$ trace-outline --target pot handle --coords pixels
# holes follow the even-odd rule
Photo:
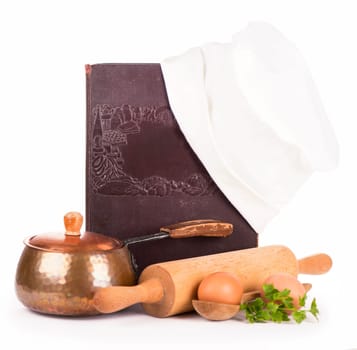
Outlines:
[[[178,223],[162,227],[159,231],[168,233],[170,238],[183,238],[200,236],[217,237],[225,237],[230,235],[233,231],[233,225],[229,223],[216,220],[207,219],[205,220],[195,220],[183,222]]]
[[[216,237],[226,237],[233,233],[233,225],[229,223],[217,220],[207,219],[205,220],[195,220],[183,222],[161,227],[160,232],[143,236],[133,237],[124,240],[124,244],[128,245],[161,239],[168,238],[185,238],[201,236]]]
[[[68,213],[64,215],[65,235],[70,236],[80,236],[80,231],[83,221],[83,216],[78,212],[68,212]]]

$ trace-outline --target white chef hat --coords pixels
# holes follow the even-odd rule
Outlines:
[[[298,189],[315,170],[327,170],[336,167],[338,156],[338,147],[333,130],[327,118],[310,73],[301,55],[295,46],[268,23],[254,22],[235,35],[231,43],[211,43],[189,50],[182,55],[164,60],[161,64],[171,108],[186,139],[220,189],[257,232],[261,232],[267,224],[291,198]]]

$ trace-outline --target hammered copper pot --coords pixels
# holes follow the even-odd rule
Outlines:
[[[181,238],[199,236],[222,237],[230,235],[233,230],[232,225],[218,220],[197,220],[175,224],[161,228],[159,233],[138,237],[133,237],[122,241],[101,234],[90,232],[80,232],[83,221],[82,214],[75,212],[70,212],[64,216],[65,232],[32,236],[24,241],[25,247],[18,264],[15,285],[18,298],[25,306],[40,313],[77,316],[82,315],[94,315],[99,313],[93,305],[93,297],[98,288],[114,286],[129,286],[135,284],[137,278],[134,264],[128,246],[130,244],[169,237],[174,238]]]
[[[84,218],[78,213],[72,212],[64,216],[66,232],[61,234],[50,234],[33,236],[25,240],[25,247],[18,264],[16,276],[16,292],[19,299],[24,305],[33,310],[42,313],[62,315],[93,315],[98,313],[93,306],[92,301],[95,290],[101,287],[121,285],[133,285],[135,281],[135,272],[132,266],[128,249],[123,249],[125,243],[103,235],[90,232],[79,233]]]

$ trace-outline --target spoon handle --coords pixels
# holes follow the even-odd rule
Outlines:
[[[255,299],[261,296],[260,291],[256,290],[255,291],[247,292],[243,293],[240,303],[242,304]]]

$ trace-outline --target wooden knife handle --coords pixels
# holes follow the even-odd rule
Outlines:
[[[216,220],[205,219],[207,220],[195,220],[183,222],[167,226],[161,227],[160,231],[168,233],[171,238],[180,238],[201,236],[218,237],[225,237],[230,235],[233,231],[233,225],[229,223]]]

